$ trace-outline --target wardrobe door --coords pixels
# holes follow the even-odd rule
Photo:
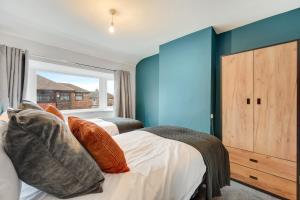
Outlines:
[[[254,151],[260,153],[292,161],[296,161],[296,134],[297,90],[297,42],[284,44],[261,49],[254,51],[254,95],[255,99],[254,112]]]
[[[248,51],[250,52],[241,53],[233,55],[222,57],[222,127],[222,131],[223,143],[227,146],[238,148],[250,151],[254,150],[253,149],[253,51]]]

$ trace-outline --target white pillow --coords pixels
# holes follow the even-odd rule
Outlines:
[[[0,199],[7,200],[18,200],[20,195],[21,185],[21,181],[20,181],[13,165],[10,159],[5,152],[3,148],[2,142],[3,134],[5,134],[7,130],[8,125],[7,122],[1,121],[0,119]]]

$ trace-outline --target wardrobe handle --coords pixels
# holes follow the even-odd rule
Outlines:
[[[250,158],[249,161],[256,163],[258,163],[258,160]]]
[[[254,176],[250,175],[249,174],[249,178],[256,180],[258,180],[258,178]]]
[[[247,98],[247,104],[250,104],[250,98]]]
[[[257,98],[257,104],[260,105],[261,103],[261,99],[259,98]]]

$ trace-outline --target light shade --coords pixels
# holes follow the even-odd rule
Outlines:
[[[112,23],[109,28],[109,32],[112,33],[116,32],[115,31],[114,26]]]

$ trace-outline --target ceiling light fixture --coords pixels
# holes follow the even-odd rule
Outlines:
[[[114,9],[110,9],[109,11],[111,15],[111,22],[109,27],[109,31],[110,33],[114,33],[115,32],[114,23],[114,15],[116,14],[116,10]]]

